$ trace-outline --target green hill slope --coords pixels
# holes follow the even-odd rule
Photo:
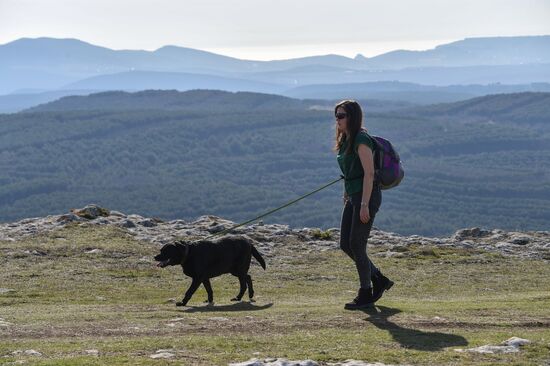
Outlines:
[[[334,123],[331,111],[310,109],[309,103],[276,96],[206,92],[181,110],[165,108],[173,95],[169,91],[148,102],[146,93],[133,95],[137,100],[127,101],[128,93],[74,98],[78,105],[90,109],[77,111],[41,111],[0,116],[0,220],[7,221],[59,212],[93,202],[115,209],[168,219],[177,218],[190,219],[203,214],[213,214],[237,221],[246,220],[308,192],[338,177],[340,173],[333,153]],[[476,101],[477,109],[466,115],[460,115],[467,107],[452,110],[448,107],[434,106],[435,110],[446,110],[445,114],[420,110],[390,113],[371,113],[366,101],[366,125],[373,134],[387,137],[395,144],[404,161],[406,176],[401,186],[384,193],[383,205],[375,224],[383,229],[408,234],[436,235],[449,234],[459,228],[474,226],[546,231],[550,216],[550,134],[548,123],[527,124],[525,119],[496,116],[489,121],[480,117],[483,103]],[[270,217],[265,221],[284,222],[294,227],[303,226],[335,227],[339,225],[342,187],[334,186]],[[483,99],[486,108],[505,111],[505,115],[526,115],[529,120],[544,122],[548,115],[540,98],[548,98],[548,94],[520,94],[512,97],[505,95]],[[134,105],[154,105],[156,109],[136,109]]]

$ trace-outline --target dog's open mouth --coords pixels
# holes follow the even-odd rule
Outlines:
[[[169,263],[170,259],[166,259],[168,260],[160,261],[159,262],[157,265],[157,266],[162,268],[166,267]]]

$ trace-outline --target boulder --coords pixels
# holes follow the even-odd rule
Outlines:
[[[83,218],[91,220],[100,217],[108,217],[110,214],[109,210],[106,209],[94,204],[90,204],[81,209],[72,209],[71,212],[76,215]]]
[[[492,233],[491,232],[487,230],[480,229],[479,227],[475,227],[473,228],[469,228],[463,229],[456,231],[452,238],[457,241],[462,241],[466,239],[477,238],[483,237],[488,235]]]

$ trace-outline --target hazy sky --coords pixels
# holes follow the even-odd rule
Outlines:
[[[90,43],[115,49],[140,49],[153,50],[168,44],[207,50],[235,57],[261,60],[278,59],[333,53],[352,57],[359,53],[369,57],[395,49],[427,49],[439,44],[471,37],[531,35],[550,35],[550,0],[334,0],[126,0],[0,0],[0,45],[22,37],[38,37],[77,38]]]

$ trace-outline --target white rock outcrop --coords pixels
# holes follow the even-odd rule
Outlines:
[[[512,353],[520,352],[520,347],[530,343],[529,340],[516,337],[512,337],[498,345],[486,345],[473,348],[465,349],[455,349],[455,351],[460,352],[469,352],[487,354]]]
[[[237,224],[233,222],[213,215],[205,215],[189,222],[182,220],[163,221],[157,218],[148,218],[133,214],[129,215],[116,211],[112,211],[95,205],[89,205],[80,209],[74,209],[67,214],[25,219],[14,223],[0,224],[0,241],[14,241],[30,235],[56,230],[69,224],[84,225],[112,225],[124,229],[137,240],[147,241],[162,245],[178,239],[199,239],[222,231]],[[449,237],[438,238],[424,237],[418,235],[404,236],[390,232],[386,232],[373,228],[368,244],[386,249],[378,255],[390,257],[403,257],[407,247],[412,245],[438,247],[454,247],[466,249],[480,249],[500,253],[506,256],[513,256],[527,258],[538,258],[550,260],[550,231],[507,232],[499,229],[489,230],[478,228],[461,229]],[[259,242],[259,247],[268,256],[271,249],[289,238],[294,238],[310,250],[330,250],[339,248],[339,229],[333,228],[324,231],[314,228],[303,228],[291,229],[288,225],[274,224],[266,224],[260,222],[234,229],[233,233],[245,234]],[[93,249],[87,254],[94,254]],[[32,255],[42,255],[38,252]]]
[[[230,363],[229,366],[318,366],[318,363],[312,360],[302,360],[294,361],[288,360],[284,358],[269,358],[262,360],[254,358],[247,361],[242,362],[238,363]],[[396,365],[389,365],[377,362],[373,363],[349,359],[342,362],[332,363],[326,363],[326,365],[331,366],[398,366]]]

